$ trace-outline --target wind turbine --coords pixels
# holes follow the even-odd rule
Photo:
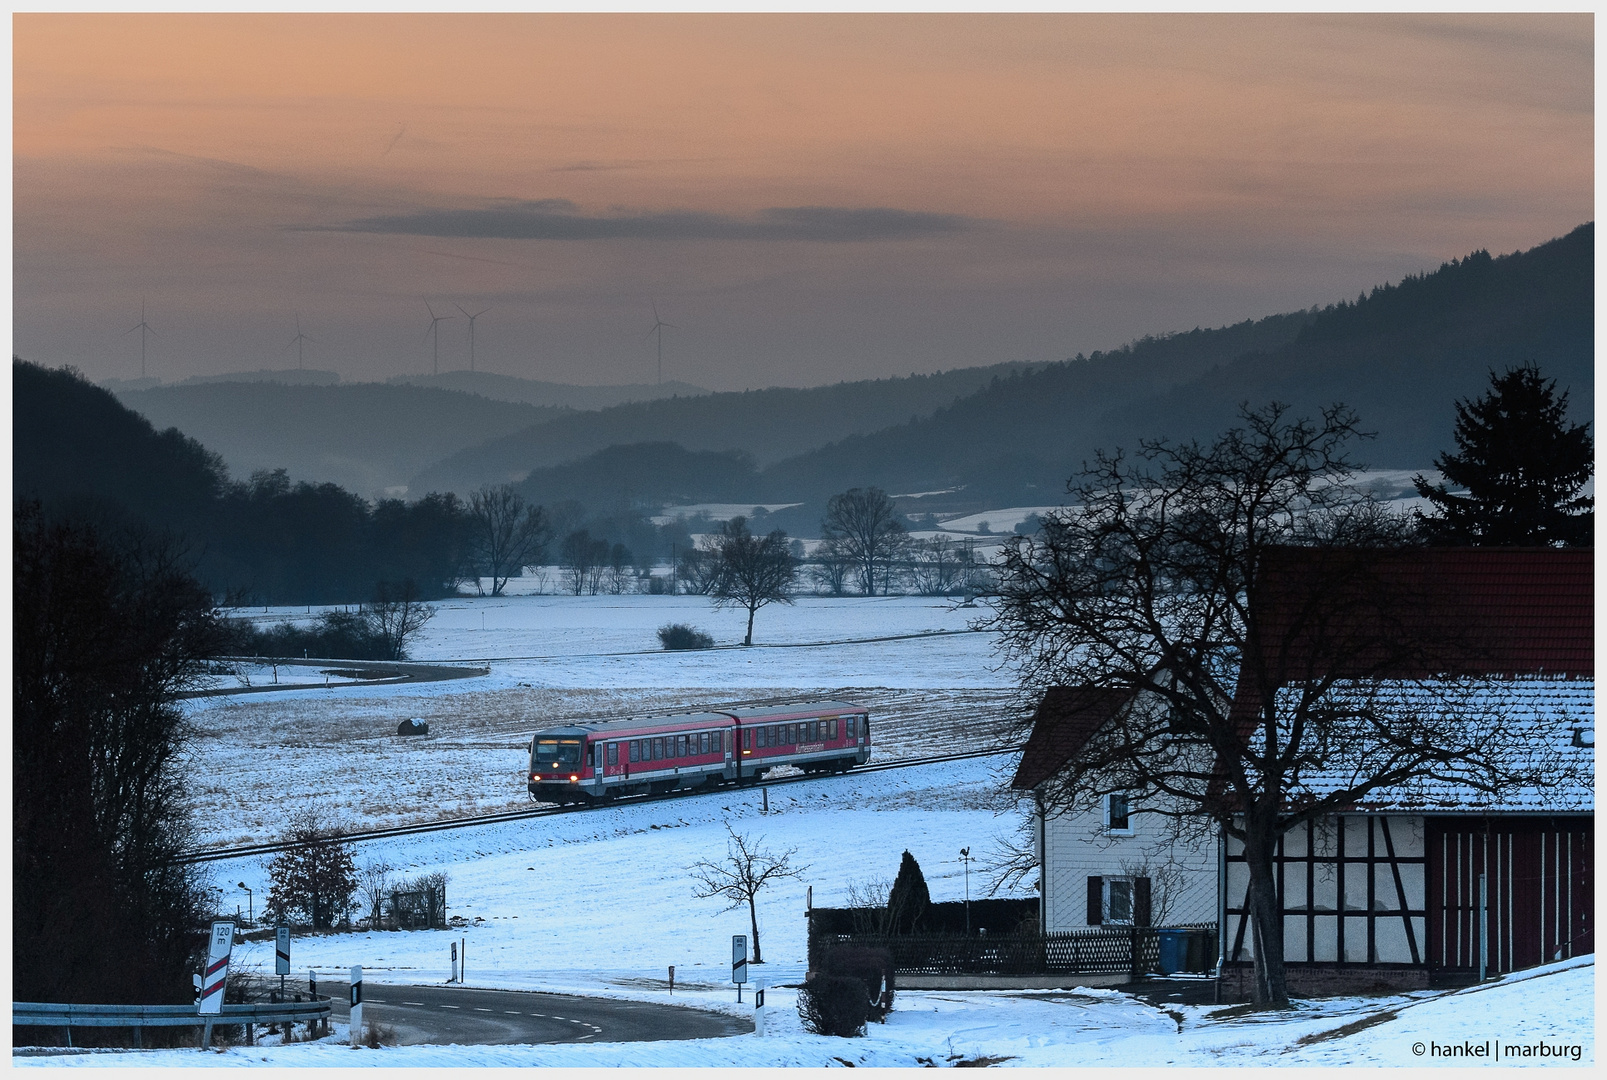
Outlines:
[[[426,299],[426,305],[431,317],[429,329],[425,333],[424,338],[434,338],[434,358],[432,366],[432,374],[438,374],[439,343],[438,332],[438,322],[456,318],[452,316],[436,316]]]
[[[140,323],[125,332],[125,336],[139,330],[141,334],[141,375],[142,379],[146,377],[146,349],[147,335],[154,335],[155,331],[148,324],[145,317],[145,302],[142,298]]]
[[[649,331],[646,337],[657,337],[658,384],[662,385],[662,329],[669,328],[679,328],[662,321],[656,309],[656,303],[653,303],[653,310],[655,321],[654,326]]]
[[[459,305],[455,305],[468,321],[469,327],[469,338],[471,363],[470,368],[471,372],[475,370],[474,329],[476,319],[491,309],[485,309],[473,314],[469,313]]]
[[[292,340],[290,344],[298,348],[298,371],[304,367],[303,346],[303,342],[312,342],[316,343],[316,339],[311,338],[302,332],[299,321],[299,313],[296,314],[296,324],[297,334]]]

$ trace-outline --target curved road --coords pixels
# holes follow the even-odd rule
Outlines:
[[[700,1009],[624,1000],[563,995],[540,992],[381,984],[365,980],[364,1019],[394,1028],[399,1044],[474,1045],[657,1041],[728,1037],[752,1031],[752,1022]],[[347,984],[319,981],[320,992],[333,994],[333,1018],[341,1022],[349,1017]]]

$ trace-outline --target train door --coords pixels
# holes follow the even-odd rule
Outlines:
[[[735,778],[734,761],[736,749],[736,744],[740,737],[739,729],[727,728],[716,737],[722,738],[724,778],[728,780]]]
[[[594,777],[596,783],[600,789],[605,773],[605,744],[601,739],[593,743],[594,761]]]

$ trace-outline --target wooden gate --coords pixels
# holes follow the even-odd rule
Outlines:
[[[1489,973],[1502,973],[1593,952],[1593,819],[1587,816],[1539,818],[1426,817],[1428,958],[1431,969],[1476,972],[1479,966],[1479,878],[1487,872],[1487,960]]]

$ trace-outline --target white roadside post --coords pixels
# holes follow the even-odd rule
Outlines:
[[[737,1002],[742,1002],[742,985],[748,981],[748,970],[746,940],[745,935],[732,935],[732,981],[737,987]]]
[[[458,980],[458,946],[456,942],[450,943],[450,972],[449,983],[456,983]]]
[[[766,1016],[765,1003],[765,985],[763,981],[756,981],[754,999],[755,1035],[761,1037],[765,1036],[765,1020]]]
[[[220,1014],[224,998],[235,927],[232,921],[214,921],[212,925],[207,962],[201,979],[201,994],[198,1009],[199,1014],[210,1018]],[[209,1049],[214,1020],[208,1018],[205,1022],[202,1049]]]
[[[362,965],[353,965],[350,970],[349,998],[350,1004],[350,1036],[351,1046],[355,1048],[361,1043],[363,985]]]
[[[280,979],[280,987],[281,997],[284,997],[284,983],[291,970],[290,943],[290,926],[281,923],[276,929],[275,970]]]

